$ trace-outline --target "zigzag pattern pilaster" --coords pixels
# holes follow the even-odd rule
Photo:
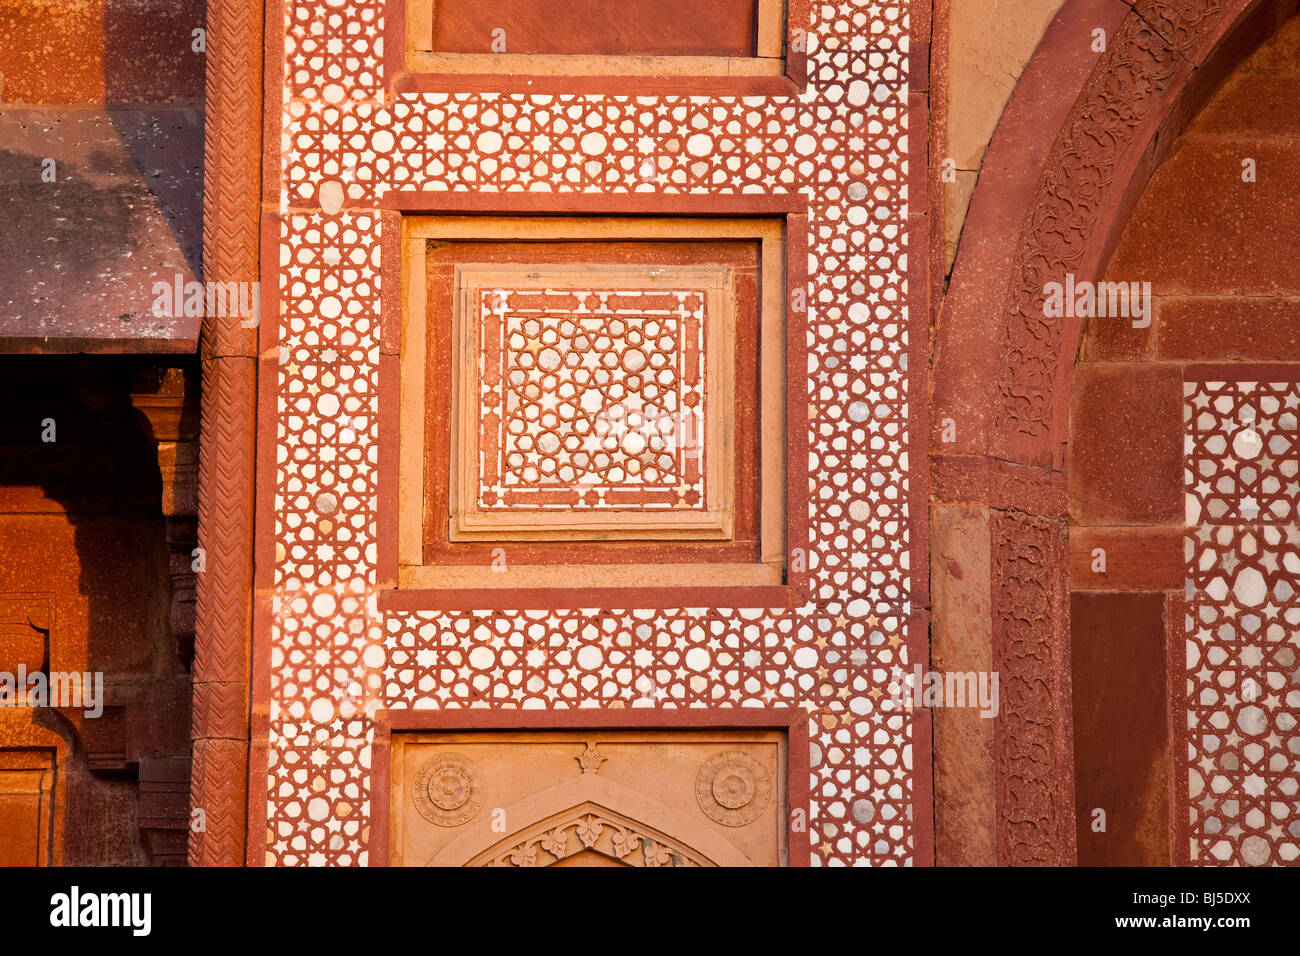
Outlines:
[[[203,810],[204,828],[191,833],[189,864],[242,866],[245,853],[249,731],[248,697],[251,620],[255,448],[256,330],[243,328],[237,318],[208,318],[203,328],[203,424],[200,447],[199,538],[206,568],[198,575],[194,675],[192,803]],[[204,274],[207,281],[257,281],[261,126],[263,25],[262,4],[256,0],[208,0],[204,224]]]

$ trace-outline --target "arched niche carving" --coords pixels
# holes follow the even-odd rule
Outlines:
[[[710,828],[651,797],[594,774],[584,775],[541,791],[501,809],[499,814],[486,813],[427,862],[428,866],[553,865],[585,851],[631,866],[753,866],[748,856]],[[507,836],[493,829],[496,820],[505,820]]]

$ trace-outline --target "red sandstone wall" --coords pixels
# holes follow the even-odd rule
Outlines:
[[[1124,319],[1093,319],[1085,333],[1073,390],[1069,471],[1073,600],[1071,609],[1079,863],[1152,865],[1171,862],[1169,829],[1187,799],[1185,778],[1172,773],[1165,659],[1167,640],[1178,650],[1184,640],[1182,614],[1176,604],[1184,588],[1183,382],[1207,363],[1236,363],[1226,378],[1250,380],[1252,363],[1300,361],[1300,257],[1295,256],[1295,223],[1300,212],[1295,186],[1300,177],[1300,19],[1295,19],[1233,73],[1167,155],[1138,201],[1107,269],[1107,280],[1151,281],[1156,310],[1150,328],[1136,329]],[[1107,832],[1092,832],[1092,808],[1107,809]],[[1242,160],[1256,160],[1256,182],[1244,182]],[[1106,573],[1092,570],[1096,547],[1106,550]],[[1175,706],[1173,733],[1185,733]]]
[[[204,28],[205,0],[84,0],[75,4],[52,0],[0,4],[0,103],[31,106],[84,105],[122,106],[202,100],[204,83],[203,53],[195,52],[193,30]]]
[[[192,468],[193,443],[156,433],[132,404],[136,358],[89,360],[33,354],[24,357],[0,356],[0,397],[7,411],[0,421],[0,594],[52,593],[56,611],[50,639],[60,647],[49,668],[104,671],[109,706],[97,720],[44,712],[34,719],[66,741],[70,763],[57,799],[53,860],[73,864],[183,863],[188,825],[190,647],[177,648],[177,619],[184,644],[186,609],[173,607],[172,574],[187,572],[191,545],[166,539],[193,534],[193,501],[176,501],[172,471]],[[149,332],[147,291],[157,278],[198,275],[201,229],[204,62],[204,0],[25,0],[0,7],[0,351],[119,351],[125,339],[153,336],[162,350],[167,338]],[[0,730],[0,769],[18,753],[14,728],[30,717],[9,709]],[[18,627],[0,637],[0,670],[6,670],[32,636]],[[160,501],[159,447],[168,475],[168,498]],[[39,440],[45,418],[56,421],[57,442]],[[41,179],[45,159],[56,159],[57,180]]]

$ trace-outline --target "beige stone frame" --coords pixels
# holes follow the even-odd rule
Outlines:
[[[786,246],[783,221],[775,218],[464,216],[407,216],[403,218],[402,257],[402,327],[400,351],[400,392],[398,490],[398,587],[410,589],[492,588],[496,589],[622,587],[770,586],[783,584],[786,525],[785,503],[786,397]],[[760,247],[759,329],[760,458],[759,499],[760,562],[592,565],[509,565],[509,573],[497,573],[489,566],[424,565],[423,560],[423,523],[425,490],[424,427],[427,332],[425,273],[426,241],[443,241],[758,240]]]
[[[406,69],[413,73],[448,74],[499,74],[539,76],[779,76],[785,73],[784,38],[787,12],[785,0],[758,0],[756,56],[750,57],[713,57],[709,56],[518,54],[439,53],[431,51],[435,0],[406,0]]]
[[[444,828],[430,825],[426,828],[444,838],[428,860],[406,852],[408,809],[413,775],[407,749],[458,751],[474,755],[476,750],[493,746],[526,749],[529,745],[568,744],[580,750],[584,742],[594,741],[618,748],[673,746],[726,750],[741,747],[771,747],[775,753],[771,790],[778,820],[789,820],[790,739],[787,730],[719,726],[716,730],[658,727],[642,728],[630,725],[602,730],[531,727],[523,730],[457,729],[396,732],[390,738],[388,793],[375,795],[388,804],[390,866],[483,866],[490,851],[502,844],[536,834],[538,823],[572,808],[576,810],[592,800],[643,825],[661,824],[666,835],[722,866],[756,865],[728,838],[743,832],[693,817],[690,808],[646,790],[635,790],[613,782],[598,772],[581,773],[576,765],[570,779],[549,781],[549,785],[504,807],[508,833],[497,832],[492,814],[482,810],[466,824]],[[788,866],[790,834],[784,826],[776,831],[774,855]],[[644,783],[649,787],[656,778],[648,771]],[[634,759],[630,754],[620,753],[621,761]],[[687,792],[684,797],[693,803],[694,792]],[[651,763],[654,757],[646,754],[641,760]]]
[[[451,334],[455,353],[452,364],[451,417],[454,438],[450,452],[451,523],[448,531],[452,541],[490,540],[731,539],[734,513],[734,440],[721,415],[734,402],[734,281],[729,267],[659,266],[643,276],[644,267],[606,264],[560,265],[457,264]],[[485,513],[478,509],[478,360],[481,353],[480,324],[472,315],[477,293],[485,289],[575,289],[593,285],[593,276],[605,276],[604,285],[629,283],[641,288],[681,288],[706,291],[706,353],[709,387],[705,395],[705,508],[701,511],[543,512]]]

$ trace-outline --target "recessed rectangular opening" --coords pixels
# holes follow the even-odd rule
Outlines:
[[[0,819],[6,822],[0,830],[0,867],[32,867],[49,865],[54,785],[54,762],[51,752],[35,749],[0,749]]]
[[[539,0],[432,0],[432,51],[443,53],[495,53],[586,55],[656,55],[757,56],[759,0]]]
[[[580,76],[587,75],[686,75],[777,76],[785,71],[786,0],[491,0],[407,0],[407,67],[411,72]]]

